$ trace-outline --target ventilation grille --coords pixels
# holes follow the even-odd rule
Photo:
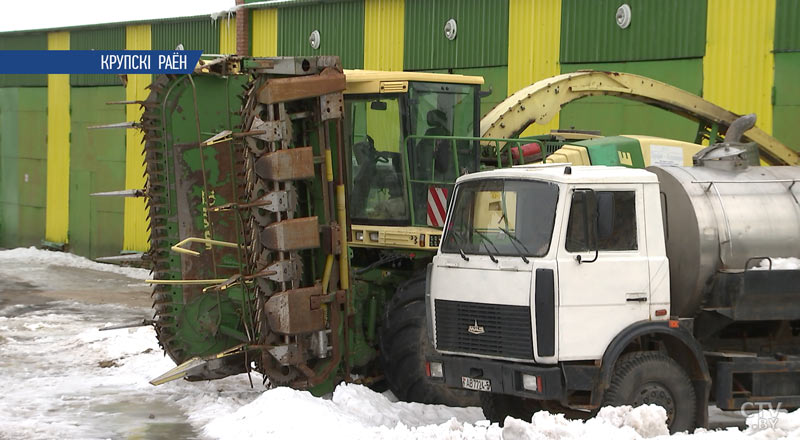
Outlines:
[[[437,348],[441,350],[499,356],[512,358],[533,359],[533,352],[530,311],[528,307],[439,300],[435,300],[435,315]],[[477,334],[470,332],[471,328],[476,333],[483,329],[483,333]]]

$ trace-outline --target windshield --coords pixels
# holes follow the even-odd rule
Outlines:
[[[463,252],[469,254],[515,256],[522,255],[536,257],[544,256],[549,250],[552,234],[558,197],[558,188],[556,184],[540,181],[492,179],[466,182],[458,186],[455,202],[441,248],[443,253],[458,253]]]
[[[403,174],[404,167],[400,147],[403,137],[401,132],[402,124],[398,95],[377,95],[373,97],[348,98],[346,102],[347,120],[350,125],[349,130],[351,150],[350,194],[349,209],[353,221],[367,223],[397,224],[408,223],[410,219]]]
[[[409,134],[420,137],[409,138],[407,148],[414,225],[442,227],[446,207],[455,179],[463,174],[477,171],[479,166],[479,147],[476,141],[437,139],[429,138],[433,136],[478,136],[478,122],[479,109],[477,95],[478,86],[443,83],[411,82],[409,88],[408,98]]]

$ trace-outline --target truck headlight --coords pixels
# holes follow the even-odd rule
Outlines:
[[[438,362],[430,362],[426,363],[428,376],[432,377],[441,378],[443,377],[443,367],[442,363]]]
[[[541,389],[541,378],[538,376],[536,376],[525,374],[522,375],[523,387],[524,389],[530,391],[539,392]]]

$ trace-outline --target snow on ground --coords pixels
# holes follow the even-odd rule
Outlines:
[[[787,258],[771,258],[771,263],[770,260],[764,259],[760,260],[758,266],[751,268],[754,270],[769,270],[770,268],[773,270],[800,270],[800,258],[789,257]]]
[[[443,406],[399,402],[358,384],[340,384],[331,395],[319,399],[307,392],[287,388],[263,389],[259,375],[254,375],[255,388],[251,388],[246,375],[206,382],[172,382],[155,388],[147,382],[175,365],[159,350],[152,327],[143,327],[101,332],[97,329],[110,324],[136,321],[152,315],[150,309],[104,304],[89,304],[67,301],[0,306],[0,439],[99,439],[103,438],[182,439],[283,439],[306,438],[346,439],[541,439],[581,439],[608,438],[632,440],[668,437],[663,409],[655,406],[604,408],[588,421],[575,421],[545,412],[535,413],[530,421],[507,418],[503,428],[484,420],[480,408],[450,408]],[[766,411],[749,416],[746,429],[703,430],[673,435],[677,439],[727,440],[745,438],[764,440],[787,438],[800,440],[800,411],[777,413]],[[58,265],[74,266],[78,277],[90,275],[90,270],[103,270],[107,266],[67,254],[26,249],[0,251],[0,268],[26,267],[28,276],[38,276]]]
[[[150,278],[150,270],[144,269],[118,266],[113,264],[99,263],[80,256],[64,252],[52,251],[38,249],[34,247],[27,248],[17,248],[9,250],[0,250],[0,264],[5,262],[24,263],[31,265],[51,265],[82,269],[87,269],[120,274],[131,278],[144,280]]]
[[[40,306],[18,305],[0,308],[0,388],[5,392],[0,402],[0,438],[28,439],[71,438],[166,438],[253,439],[259,438],[394,439],[575,439],[604,438],[635,439],[666,437],[665,413],[660,407],[605,408],[589,421],[570,421],[561,416],[539,411],[531,421],[508,419],[503,428],[484,420],[480,409],[397,402],[362,385],[340,384],[331,395],[319,399],[306,392],[282,387],[265,391],[258,376],[253,377],[256,387],[251,389],[245,375],[210,382],[192,383],[180,381],[153,388],[147,381],[174,366],[159,350],[153,330],[148,327],[101,332],[96,330],[106,324],[134,320],[149,313],[147,309],[132,309],[114,305],[88,305],[71,302],[52,302]],[[699,431],[693,435],[679,434],[678,438],[726,439],[747,438],[767,439],[800,438],[800,411],[776,416],[774,427],[759,427],[754,415],[747,430]]]

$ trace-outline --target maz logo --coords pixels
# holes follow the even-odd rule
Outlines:
[[[479,326],[477,322],[477,320],[475,320],[473,325],[468,326],[468,332],[472,334],[479,335],[485,333],[485,330],[483,326]]]

